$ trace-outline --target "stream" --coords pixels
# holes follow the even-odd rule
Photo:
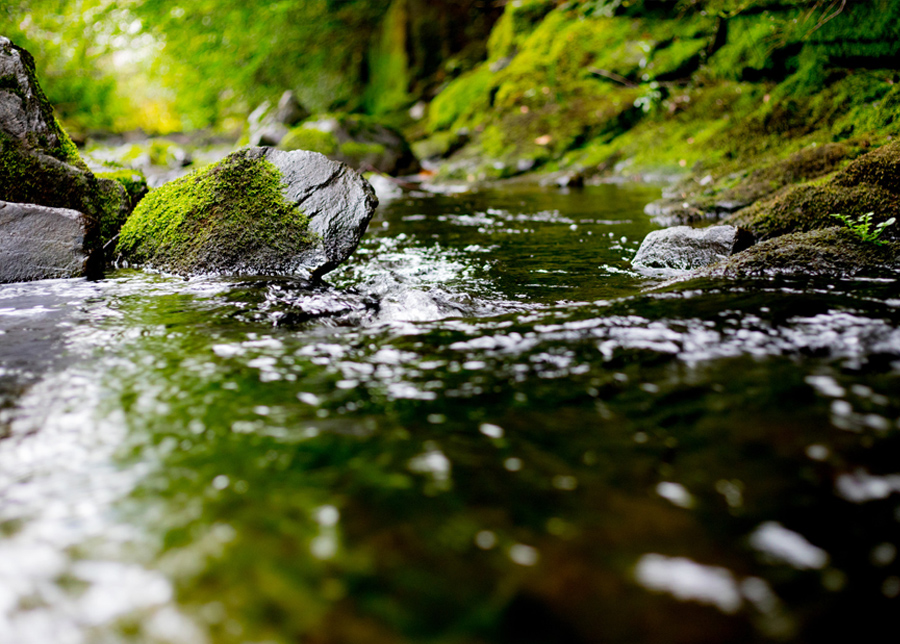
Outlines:
[[[384,642],[646,643],[866,641],[895,626],[900,588],[900,295],[897,280],[786,280],[669,282],[633,271],[629,261],[653,225],[642,209],[661,192],[651,185],[597,185],[575,191],[514,185],[454,195],[410,194],[381,204],[357,253],[315,290],[286,277],[181,279],[123,269],[100,282],[58,280],[0,286],[0,577],[0,641],[4,644]]]

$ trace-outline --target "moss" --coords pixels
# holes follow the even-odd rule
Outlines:
[[[340,145],[339,152],[341,156],[351,160],[356,164],[362,162],[368,158],[379,157],[386,152],[385,146],[377,143],[368,143],[352,141],[348,141]]]
[[[85,215],[85,248],[89,256],[87,273],[90,278],[100,277],[102,273],[102,258],[100,254],[100,222],[104,214],[105,205],[97,178],[87,171],[51,156],[24,149],[21,144],[0,132],[0,200],[23,203],[32,203],[51,207],[77,210]]]
[[[380,32],[375,38],[368,55],[370,78],[363,99],[367,111],[373,114],[379,114],[398,109],[408,102],[408,94],[410,82],[409,57],[407,51],[407,27],[409,20],[409,10],[407,0],[393,0],[380,26]]]
[[[506,3],[504,12],[491,32],[487,46],[490,60],[495,60],[514,55],[522,42],[554,7],[554,3],[549,0],[522,0],[524,1]]]
[[[285,270],[299,251],[309,246],[314,238],[308,227],[308,218],[282,196],[281,173],[255,150],[240,150],[222,161],[184,178],[169,183],[149,193],[141,202],[121,230],[117,251],[130,261],[185,275],[201,272],[240,272],[243,268]]]
[[[760,243],[702,271],[704,275],[736,277],[766,277],[778,274],[804,277],[825,276],[858,276],[875,277],[885,275],[895,276],[900,267],[900,243],[893,242],[880,246],[862,241],[846,230],[833,227],[826,229],[788,234]]]
[[[333,133],[324,131],[310,127],[300,126],[291,130],[284,138],[279,145],[279,149],[288,151],[293,150],[305,150],[317,152],[327,155],[331,155],[335,154],[338,148],[338,143],[337,139]]]
[[[432,102],[429,109],[428,120],[429,130],[433,132],[450,128],[451,126],[462,127],[473,117],[481,118],[490,105],[490,90],[493,84],[494,74],[487,65],[482,65],[474,70],[462,75],[447,86]]]
[[[861,184],[868,184],[876,186],[891,192],[900,198],[900,142],[895,142],[879,148],[857,159],[835,177],[834,182],[836,186],[852,187]]]
[[[114,239],[132,210],[131,201],[128,194],[123,185],[114,180],[100,178],[98,182],[99,196],[102,206],[102,214],[100,224],[100,234],[102,247],[106,248],[108,243]]]
[[[9,74],[0,76],[0,91],[7,91],[17,96],[24,101],[26,97],[25,93],[19,85],[17,77],[12,74]]]
[[[754,204],[729,218],[729,223],[747,228],[763,240],[798,231],[807,231],[834,226],[835,220],[829,215],[839,213],[854,218],[869,212],[875,212],[874,223],[879,223],[893,216],[900,218],[900,199],[894,194],[877,185],[863,184],[848,186],[839,185],[829,178],[786,188],[771,199]]]
[[[148,193],[148,185],[146,177],[140,170],[129,168],[119,168],[95,173],[98,178],[110,179],[122,185],[128,195],[133,207]]]

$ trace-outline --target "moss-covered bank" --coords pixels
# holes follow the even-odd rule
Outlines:
[[[900,54],[900,4],[887,0],[848,4],[837,13],[825,3],[752,1],[737,3],[715,1],[551,2],[547,0],[523,0],[508,4],[488,43],[488,60],[444,89],[430,105],[428,124],[430,136],[463,130],[472,141],[447,159],[445,177],[479,179],[506,176],[536,168],[578,170],[586,175],[704,172],[727,174],[777,160],[815,144],[847,142],[850,149],[878,145],[900,132],[897,109],[900,92],[895,61]]]
[[[220,162],[150,192],[140,203],[121,231],[116,251],[128,262],[186,276],[201,273],[290,273],[299,253],[314,242],[307,216],[283,197],[281,172],[262,156],[258,148],[235,152]]]

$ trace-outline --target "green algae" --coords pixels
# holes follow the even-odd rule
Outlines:
[[[273,164],[247,150],[232,153],[223,161],[152,191],[143,199],[122,228],[116,251],[130,262],[151,266],[169,272],[186,275],[198,272],[239,272],[249,259],[274,270],[288,265],[297,252],[312,244],[313,236],[308,227],[309,219],[281,194],[281,174]]]

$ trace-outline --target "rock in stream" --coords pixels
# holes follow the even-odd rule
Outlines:
[[[752,245],[754,237],[742,229],[731,226],[714,226],[698,229],[687,226],[676,226],[649,233],[643,241],[632,262],[635,267],[658,269],[691,270],[703,267],[719,261]]]
[[[303,151],[286,152],[268,148],[245,148],[194,174],[169,183],[147,195],[123,228],[116,251],[129,263],[189,277],[204,274],[235,275],[297,275],[316,278],[335,268],[355,251],[378,202],[370,185],[355,171],[318,153]]]

